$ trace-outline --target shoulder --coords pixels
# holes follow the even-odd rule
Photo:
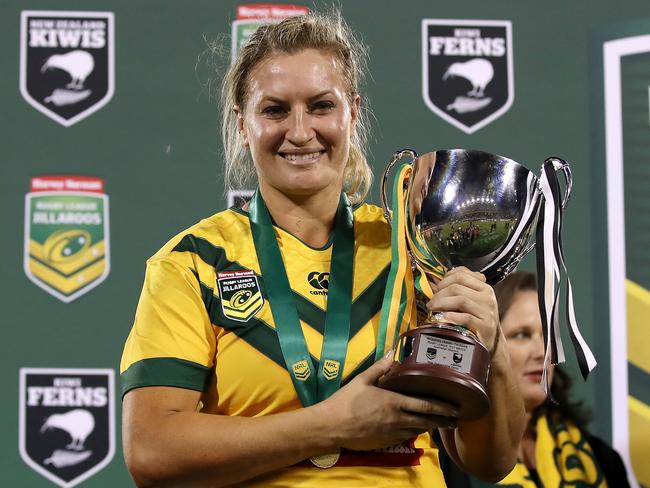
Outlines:
[[[609,485],[624,488],[630,486],[628,481],[626,468],[618,452],[611,447],[603,440],[585,431],[583,431],[588,443],[591,448],[598,463]]]
[[[382,224],[388,227],[388,224],[385,218],[383,209],[375,205],[368,203],[364,202],[353,206],[355,221],[359,220],[363,222],[374,222],[378,224]]]
[[[210,253],[219,248],[225,252],[235,247],[251,233],[247,214],[237,209],[227,209],[202,220],[175,235],[151,257],[150,261],[173,256],[177,252],[189,251],[199,254]]]
[[[378,206],[366,203],[362,203],[354,207],[355,230],[356,238],[371,245],[390,245],[390,241],[391,229],[385,217],[382,209]]]

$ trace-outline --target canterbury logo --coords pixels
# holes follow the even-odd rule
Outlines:
[[[309,273],[307,279],[311,286],[317,290],[311,290],[309,294],[316,295],[327,295],[327,291],[329,286],[329,281],[330,273],[326,272],[321,272],[316,271]]]
[[[325,360],[323,367],[323,374],[327,380],[333,380],[337,378],[339,374],[340,365],[340,361],[330,360]]]
[[[311,371],[308,363],[305,359],[297,362],[292,365],[292,370],[294,374],[295,378],[301,381],[305,381],[311,376]]]

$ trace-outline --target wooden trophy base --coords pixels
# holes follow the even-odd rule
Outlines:
[[[490,359],[488,350],[475,337],[472,333],[461,327],[444,324],[417,327],[408,331],[400,337],[395,362],[387,374],[379,380],[378,387],[413,396],[434,398],[454,405],[459,411],[458,418],[464,420],[476,419],[486,414],[490,406],[486,390]]]

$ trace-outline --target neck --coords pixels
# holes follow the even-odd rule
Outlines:
[[[534,427],[531,423],[532,417],[532,413],[527,411],[525,415],[526,419],[526,428],[520,442],[518,455],[519,457],[529,469],[536,469],[535,449],[536,443],[536,439]]]
[[[260,191],[271,216],[276,224],[310,246],[318,248],[322,247],[328,242],[330,234],[333,228],[340,197],[340,189],[334,186],[312,195],[288,195],[270,186],[260,182]]]

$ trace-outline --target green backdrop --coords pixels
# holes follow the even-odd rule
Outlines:
[[[145,260],[175,233],[224,207],[219,119],[213,92],[219,74],[212,71],[206,41],[229,33],[238,3],[231,1],[14,1],[0,0],[0,48],[3,67],[0,79],[0,155],[0,204],[5,216],[0,247],[0,300],[3,339],[0,365],[5,376],[0,417],[0,483],[4,486],[55,486],[23,462],[18,451],[19,368],[118,368],[122,345],[129,330],[142,283]],[[608,320],[603,146],[601,138],[602,95],[597,88],[602,72],[593,69],[594,35],[616,23],[650,16],[647,0],[605,1],[567,1],[528,2],[467,0],[463,2],[361,0],[340,2],[344,16],[370,47],[370,73],[366,94],[376,118],[369,156],[378,176],[394,150],[410,146],[420,152],[451,147],[474,148],[505,155],[537,171],[544,158],[555,154],[571,162],[575,184],[564,227],[565,251],[575,290],[576,312],[587,341],[594,346],[600,365],[586,383],[576,380],[576,396],[595,409],[594,432],[610,438]],[[41,10],[111,11],[115,17],[115,92],[108,105],[67,129],[28,105],[19,90],[20,11]],[[67,305],[29,281],[23,268],[24,228],[24,203],[31,177],[41,175],[86,175],[104,178],[104,189],[110,200],[110,273],[102,284]],[[470,136],[444,121],[428,108],[422,98],[421,19],[487,19],[511,21],[514,59],[514,103],[502,116]],[[81,484],[90,487],[132,486],[119,449],[119,393],[116,397],[117,451],[109,465]],[[575,360],[569,354],[569,371],[577,378]],[[378,202],[377,184],[370,199]],[[532,259],[523,264],[532,270]],[[316,2],[316,9],[329,3]]]

